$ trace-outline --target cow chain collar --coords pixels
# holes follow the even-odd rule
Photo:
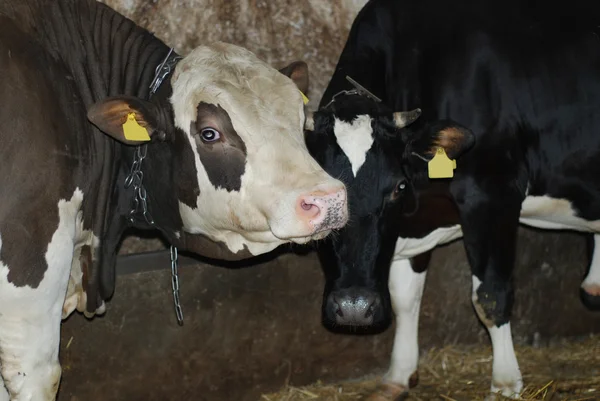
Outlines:
[[[147,194],[143,182],[143,173],[141,169],[142,162],[146,156],[147,152],[147,143],[137,147],[135,152],[131,169],[125,181],[125,188],[129,188],[133,184],[134,193],[133,204],[132,208],[129,214],[129,221],[133,224],[140,213],[148,225],[154,226],[154,221],[149,212],[147,206]],[[179,288],[178,263],[178,252],[177,247],[171,245],[170,249],[171,269],[171,284],[174,304],[178,325],[183,326],[183,311],[180,303]],[[150,90],[148,98],[151,99],[153,95],[157,92],[164,79],[171,73],[178,62],[183,58],[179,56],[171,57],[174,48],[171,48],[165,58],[157,67],[155,71],[155,75],[149,87]]]
[[[334,95],[330,101],[324,108],[328,108],[335,101],[338,96],[347,95],[354,95],[365,96],[373,100],[378,103],[383,101],[375,95],[357,82],[349,76],[345,76],[346,80],[356,89],[348,90],[344,90],[339,92]]]

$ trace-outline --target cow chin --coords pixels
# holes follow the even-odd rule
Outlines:
[[[243,245],[234,251],[235,248],[225,240],[215,239],[203,234],[196,234],[184,232],[179,239],[177,245],[185,250],[207,258],[229,261],[236,261],[251,258],[269,252],[277,247],[280,243],[260,243],[244,240],[236,241],[236,246]]]

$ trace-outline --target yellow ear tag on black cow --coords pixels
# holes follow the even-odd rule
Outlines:
[[[309,101],[309,100],[306,96],[301,90],[300,93],[302,97],[304,104],[305,106]]]
[[[151,139],[146,128],[142,127],[135,118],[135,113],[129,113],[126,121],[123,125],[123,132],[126,140],[135,141],[150,141]]]
[[[443,147],[438,147],[434,156],[428,163],[428,172],[429,178],[433,179],[440,178],[452,178],[454,174],[453,170],[456,168],[456,161],[448,157]]]

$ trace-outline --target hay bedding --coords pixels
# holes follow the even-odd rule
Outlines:
[[[546,347],[538,348],[526,346],[516,348],[517,356],[526,386],[520,400],[545,401],[600,401],[600,336],[593,336],[580,340],[562,340]],[[477,401],[485,399],[491,378],[491,347],[478,346],[466,347],[449,346],[441,349],[432,349],[422,354],[419,368],[420,382],[405,401]],[[379,378],[369,378],[364,380],[325,385],[320,383],[300,388],[288,387],[276,394],[264,394],[260,401],[305,401],[310,400],[333,401],[356,401],[365,399],[377,386]]]

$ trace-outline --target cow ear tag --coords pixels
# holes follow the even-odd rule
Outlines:
[[[135,141],[150,141],[151,139],[146,128],[142,127],[135,118],[135,113],[129,113],[126,121],[123,125],[123,130],[124,136],[126,140]]]
[[[448,157],[443,147],[438,147],[434,156],[428,163],[428,174],[429,178],[433,179],[440,178],[452,178],[454,174],[453,170],[456,168],[456,161]]]
[[[302,97],[304,104],[305,106],[309,101],[309,100],[305,94],[301,91],[300,92],[300,93]]]

